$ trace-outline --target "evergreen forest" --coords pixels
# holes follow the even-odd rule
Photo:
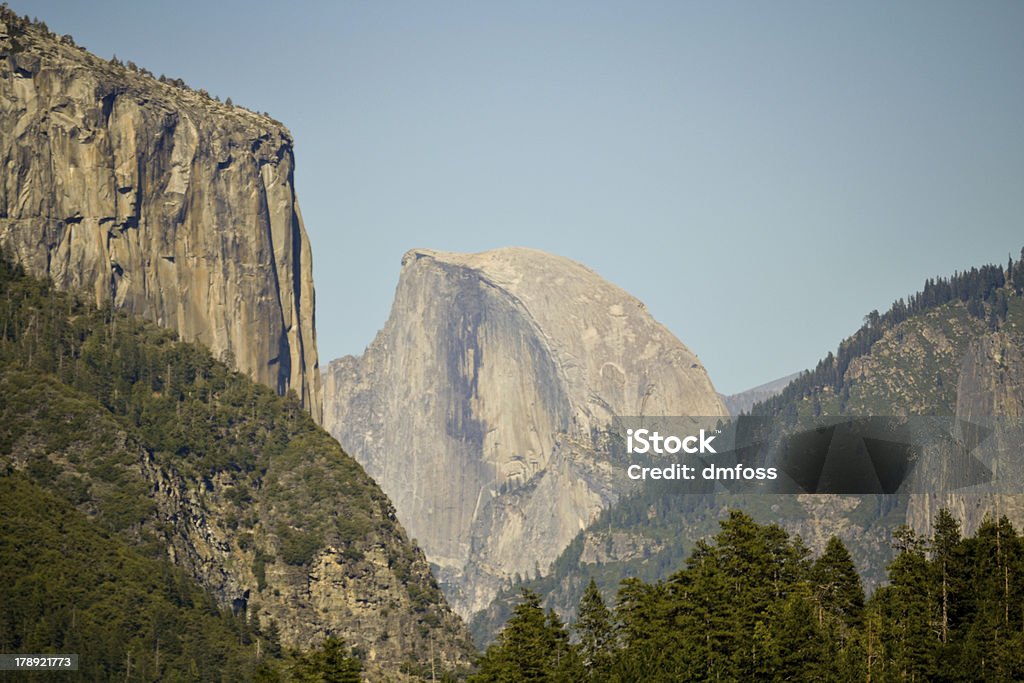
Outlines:
[[[774,524],[758,524],[747,514],[733,510],[712,540],[699,542],[682,567],[665,580],[650,583],[634,578],[623,580],[613,601],[606,602],[593,580],[583,593],[575,623],[567,627],[553,611],[543,611],[540,596],[526,588],[495,642],[484,652],[472,681],[483,683],[538,681],[622,683],[640,681],[1018,681],[1024,679],[1024,540],[1006,519],[987,519],[972,537],[962,537],[959,524],[947,510],[940,511],[930,537],[921,537],[905,526],[894,533],[895,558],[888,567],[888,583],[867,598],[846,546],[833,536],[820,556],[812,557],[802,541]]]

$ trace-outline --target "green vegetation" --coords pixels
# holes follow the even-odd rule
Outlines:
[[[430,636],[460,642],[458,631],[421,555],[407,541],[384,494],[292,398],[282,398],[214,359],[201,346],[177,341],[171,332],[109,309],[99,310],[32,277],[0,255],[0,484],[9,489],[2,536],[4,569],[0,615],[0,652],[71,650],[78,642],[92,679],[186,679],[223,680],[316,680],[317,662],[338,660],[337,642],[322,651],[279,656],[278,626],[270,622],[265,632],[252,622],[254,603],[281,602],[292,581],[304,585],[313,560],[329,545],[342,560],[346,576],[357,582],[375,571],[366,556],[385,561],[412,602],[408,622],[414,632],[404,635],[426,662]],[[204,530],[227,540],[217,549],[246,589],[236,618],[222,612],[214,599],[167,562],[168,548],[189,568],[190,534],[198,533],[187,515],[196,515]],[[77,553],[65,552],[67,519],[82,527],[83,546]],[[39,514],[57,504],[71,505],[60,515]],[[122,592],[93,590],[108,583],[124,587]],[[82,622],[82,610],[105,617]],[[22,544],[31,538],[39,544],[25,551]]]
[[[577,654],[577,648],[570,644],[568,633],[556,614],[550,610],[546,615],[540,605],[540,597],[534,593],[524,590],[520,601],[498,638],[498,644],[488,649],[479,662],[479,672],[469,680],[482,682],[495,681],[546,681],[570,683],[580,680],[583,665]]]
[[[146,557],[64,501],[15,472],[0,477],[0,653],[78,653],[79,672],[0,672],[1,680],[77,680],[204,681],[358,681],[361,665],[344,650],[342,641],[333,638],[310,652],[293,651],[283,656],[275,623],[264,629],[257,621],[219,609],[213,597],[183,572],[166,561]]]
[[[101,680],[243,680],[252,678],[260,664],[259,649],[263,650],[264,669],[282,663],[267,652],[276,646],[258,626],[220,610],[210,595],[168,562],[145,557],[64,501],[18,474],[0,476],[0,653],[78,653],[81,668],[77,674],[7,672],[5,680],[48,680],[55,678]]]
[[[820,557],[812,560],[802,542],[776,525],[758,525],[749,516],[733,510],[712,542],[699,542],[682,569],[659,583],[626,578],[619,589],[614,610],[609,610],[592,582],[580,604],[576,629],[580,644],[569,644],[568,631],[552,612],[545,616],[536,593],[526,590],[498,638],[481,659],[476,682],[521,681],[878,681],[1017,681],[1024,673],[1024,542],[1007,520],[986,520],[973,538],[961,538],[957,522],[945,511],[939,514],[932,537],[923,540],[904,527],[893,536],[897,554],[889,568],[889,584],[867,601],[847,548],[833,537]]]
[[[1011,257],[1006,269],[992,264],[959,272],[948,278],[939,277],[926,280],[923,289],[913,296],[895,301],[886,313],[880,315],[876,309],[867,315],[861,328],[841,343],[835,354],[830,352],[812,371],[805,371],[779,394],[753,406],[750,414],[759,415],[784,416],[793,425],[799,416],[796,407],[802,400],[821,401],[830,396],[838,398],[838,404],[832,414],[848,413],[851,379],[847,372],[854,361],[870,353],[876,342],[905,322],[941,308],[952,310],[959,308],[993,332],[1007,323],[1012,299],[1019,298],[1024,291],[1024,248],[1020,260],[1015,263]],[[955,385],[946,387],[946,395],[955,389]],[[814,406],[815,414],[821,414],[822,407]],[[949,410],[949,404],[940,407]]]
[[[358,660],[349,655],[343,641],[335,637],[330,637],[319,647],[308,653],[295,653],[292,661],[287,670],[288,680],[297,683],[360,683],[362,667]],[[272,680],[272,676],[265,676],[264,681]]]
[[[681,495],[657,485],[646,485],[606,510],[563,551],[544,576],[528,579],[520,578],[501,590],[487,609],[475,615],[469,626],[478,647],[486,646],[509,617],[523,588],[544,596],[544,605],[567,615],[574,615],[590,581],[594,581],[601,594],[607,599],[613,598],[621,580],[632,577],[651,584],[668,576],[678,568],[703,539],[711,537],[718,529],[721,509],[741,509],[758,522],[774,521],[785,527],[799,528],[808,522],[809,514],[794,496],[721,494],[713,495]],[[870,568],[862,576],[871,588],[884,580],[884,567],[893,555],[888,543],[888,530],[905,520],[906,502],[901,496],[861,496],[844,515],[848,523],[846,533],[858,539],[858,566]]]
[[[928,279],[920,293],[898,302],[885,314],[869,313],[864,326],[809,372],[794,381],[781,395],[753,407],[753,414],[777,416],[790,428],[800,428],[821,415],[954,415],[963,358],[972,344],[997,336],[1020,346],[1024,324],[1024,252],[1020,261],[1011,259],[1006,268],[994,265],[972,268],[948,278]],[[669,576],[702,539],[713,535],[723,508],[742,509],[758,522],[776,521],[785,528],[802,530],[821,513],[792,496],[683,495],[664,493],[661,487],[646,484],[603,512],[563,552],[542,577],[521,577],[499,593],[488,609],[475,616],[470,627],[478,645],[486,645],[511,613],[522,587],[544,596],[544,605],[572,616],[591,578],[605,598],[613,597],[621,578],[636,578],[651,583]],[[888,541],[891,531],[906,520],[906,498],[899,496],[859,496],[842,513],[845,523],[842,535],[851,548],[863,581],[870,590],[886,580],[884,568],[894,555]]]
[[[141,524],[151,508],[137,464],[146,455],[188,480],[201,482],[211,498],[221,494],[212,480],[224,481],[222,503],[239,511],[251,510],[254,492],[259,492],[260,507],[282,512],[275,528],[277,552],[288,564],[305,564],[327,543],[338,546],[360,545],[374,535],[393,536],[396,531],[390,502],[363,471],[293,400],[281,398],[219,362],[200,346],[176,341],[172,333],[108,309],[99,311],[74,297],[54,291],[49,283],[27,277],[7,261],[0,268],[0,377],[4,390],[0,455],[28,462],[28,470],[42,485],[50,485],[50,473],[62,472],[64,488],[95,502],[112,530]],[[241,513],[234,521],[239,528],[250,529],[256,520]],[[396,552],[393,562],[404,563],[408,558]]]

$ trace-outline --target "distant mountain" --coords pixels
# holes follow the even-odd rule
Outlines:
[[[214,354],[282,395],[291,390],[318,421],[321,416],[311,253],[295,194],[292,135],[279,122],[190,89],[181,81],[158,78],[131,63],[109,62],[75,46],[70,36],[61,37],[0,7],[0,244],[34,275],[49,277],[59,289],[86,291],[97,306],[109,305],[147,318],[211,349]]]
[[[518,575],[533,575],[548,566],[585,525],[616,497],[613,468],[603,454],[602,433],[615,415],[722,415],[725,410],[698,358],[648,313],[641,302],[576,262],[532,249],[508,248],[470,255],[418,249],[405,254],[392,311],[387,323],[361,357],[333,360],[325,374],[325,425],[394,500],[398,514],[439,570],[443,586],[455,609],[466,615],[486,606],[499,588]]]
[[[100,310],[0,258],[0,485],[4,490],[3,556],[0,613],[4,649],[20,643],[35,651],[51,651],[91,635],[102,639],[82,648],[111,659],[101,678],[128,678],[126,657],[171,677],[188,674],[188,653],[208,655],[221,646],[239,662],[232,679],[256,665],[255,638],[307,649],[332,636],[342,636],[376,679],[468,666],[471,649],[460,620],[449,610],[422,554],[408,539],[384,493],[295,400],[282,398],[218,361],[198,345],[176,341],[171,333],[108,308]],[[189,606],[213,601],[225,612],[228,624],[207,626],[209,619]],[[107,598],[93,591],[92,577],[105,570],[120,587]],[[88,571],[65,571],[52,554],[88,565]],[[6,511],[53,509],[53,514],[8,518]],[[86,597],[47,601],[38,595]]]
[[[745,412],[749,412],[753,405],[776,395],[800,375],[800,373],[794,373],[786,376],[731,395],[720,395],[730,415],[737,416]]]
[[[752,406],[751,412],[793,427],[811,423],[817,415],[949,415],[969,420],[995,416],[1024,417],[1024,252],[1019,261],[967,269],[952,276],[928,279],[920,293],[895,302],[887,313],[870,312],[863,327],[844,341],[812,370],[803,372],[776,394]],[[1019,528],[1024,522],[1024,497],[975,488],[972,493],[852,496],[826,495],[667,495],[656,489],[643,489],[608,508],[571,543],[543,577],[507,586],[490,606],[474,618],[470,626],[478,643],[488,642],[507,617],[522,584],[544,595],[547,604],[570,618],[591,576],[611,600],[622,578],[663,579],[676,570],[698,541],[714,533],[721,517],[729,507],[744,510],[758,520],[778,523],[804,540],[816,552],[821,552],[833,533],[848,545],[857,567],[870,588],[883,579],[885,568],[892,556],[891,533],[903,523],[927,536],[940,508],[945,507],[964,522],[965,532],[977,529],[986,516],[1005,516]],[[918,476],[940,483],[949,473],[924,469]],[[1020,444],[1001,444],[1005,450]]]

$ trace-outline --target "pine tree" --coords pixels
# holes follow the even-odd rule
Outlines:
[[[817,675],[821,678],[840,681],[861,678],[864,671],[863,653],[859,645],[857,629],[863,621],[864,609],[864,593],[860,578],[855,569],[851,556],[841,540],[834,536],[829,540],[823,553],[813,564],[810,573],[808,598],[814,609],[811,619],[815,624],[819,647],[811,652],[817,656]],[[790,615],[790,622],[783,630],[787,635],[799,627]]]
[[[1024,249],[1022,247],[1020,257],[1015,266],[1012,278],[1014,290],[1019,294],[1024,293]]]
[[[671,655],[681,650],[672,644],[689,629],[676,626],[674,617],[679,599],[675,590],[670,593],[668,586],[661,581],[651,586],[636,578],[629,578],[622,581],[618,592],[615,613],[619,640],[624,647],[616,653],[613,671],[619,680],[655,680],[673,666],[668,660]],[[692,618],[698,618],[691,612],[686,615]]]
[[[545,621],[545,640],[548,644],[549,649],[547,659],[547,680],[553,683],[578,683],[585,677],[585,670],[579,655],[578,648],[570,643],[569,634],[564,624],[554,610],[548,610]]]
[[[848,629],[855,627],[861,619],[864,607],[864,594],[862,585],[848,550],[839,538],[831,536],[822,555],[814,562],[811,572],[811,581],[814,591],[814,598],[817,605],[817,621],[823,628],[827,617],[835,618]]]
[[[775,647],[774,658],[765,661],[773,663],[768,669],[756,665],[749,680],[763,680],[767,679],[819,681],[824,679],[829,659],[829,645],[824,636],[824,631],[817,623],[809,589],[805,586],[800,586],[774,610],[779,614],[773,619],[772,640]]]
[[[935,613],[928,566],[924,553],[924,543],[909,527],[903,526],[894,533],[894,546],[899,553],[889,567],[890,584],[876,591],[872,599],[882,616],[882,628],[880,638],[891,675],[906,680],[924,680],[933,674],[938,640],[935,635]]]
[[[546,615],[541,607],[540,596],[524,587],[519,603],[499,635],[496,643],[489,647],[479,662],[478,673],[469,680],[479,683],[525,683],[531,681],[576,681],[581,673],[575,649],[569,642],[564,626],[553,612]]]
[[[343,639],[329,636],[319,648],[297,656],[291,670],[292,680],[303,683],[360,683],[362,667],[358,660],[348,655]]]
[[[954,519],[947,509],[943,508],[939,512],[934,524],[932,541],[930,545],[933,581],[937,586],[937,597],[939,601],[940,627],[940,639],[943,644],[947,644],[950,638],[951,620],[955,611],[952,605],[954,591],[959,573],[959,566],[962,562],[962,549],[959,523]]]
[[[269,654],[276,657],[280,656],[282,649],[280,639],[280,630],[275,620],[270,620],[269,624],[266,630],[266,649]]]
[[[1016,531],[1006,518],[1002,517],[998,522],[988,518],[981,524],[974,537],[964,542],[965,558],[968,565],[966,570],[970,578],[966,588],[969,614],[963,627],[961,669],[987,680],[1021,680],[1024,676],[1020,653],[1015,649],[1024,637],[1024,616],[1020,607],[1024,602],[1024,548]]]
[[[579,638],[580,656],[589,681],[607,681],[615,643],[612,614],[605,604],[595,581],[592,577],[580,601],[578,618],[574,628]]]
[[[518,678],[523,681],[543,680],[546,676],[545,663],[547,652],[545,615],[540,605],[540,599],[537,594],[524,589],[522,593],[521,600],[500,636],[501,646],[505,652],[507,664],[511,665],[518,674]]]

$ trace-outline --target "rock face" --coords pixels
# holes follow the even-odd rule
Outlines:
[[[511,248],[471,255],[415,250],[406,253],[390,318],[362,357],[333,360],[325,375],[325,426],[394,500],[399,518],[437,566],[451,603],[464,615],[482,609],[510,577],[541,572],[601,508],[613,501],[611,464],[600,458],[600,432],[615,415],[722,415],[726,412],[697,357],[647,313],[642,303],[575,262],[535,250]]]
[[[1019,425],[1024,413],[1024,339],[1019,332],[1005,329],[988,332],[970,340],[961,362],[957,383],[956,416],[965,420],[984,424],[992,417],[1011,418],[1012,422]],[[1024,523],[1024,495],[1007,492],[1008,485],[994,490],[979,485],[968,493],[956,492],[938,496],[930,495],[912,496],[908,511],[908,524],[920,531],[930,530],[940,508],[948,508],[968,531],[974,531],[988,514],[996,519],[1005,516],[1018,526]],[[1020,449],[1021,430],[997,430],[989,438],[1003,453]],[[1000,472],[1004,481],[1014,475],[1008,472]],[[1022,480],[1018,479],[1018,492]]]
[[[281,395],[293,389],[316,419],[320,420],[319,377],[314,327],[314,299],[310,249],[294,192],[292,137],[279,123],[243,109],[222,104],[207,96],[103,60],[5,12],[0,39],[0,241],[31,273],[50,277],[59,288],[87,290],[99,305],[111,304],[175,330],[185,339],[198,341]]]

